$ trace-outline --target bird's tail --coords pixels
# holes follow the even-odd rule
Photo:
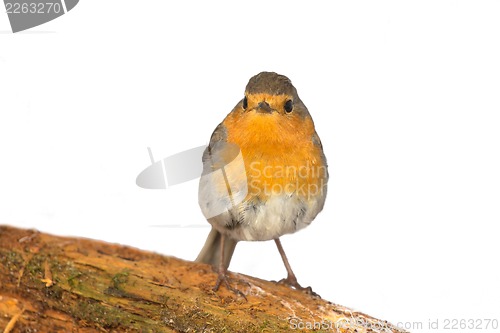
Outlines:
[[[198,262],[209,264],[216,266],[218,266],[220,262],[221,246],[222,235],[216,229],[212,228],[203,247],[195,261]],[[228,268],[230,262],[236,246],[237,241],[230,238],[226,236],[224,239],[224,263],[226,268]]]

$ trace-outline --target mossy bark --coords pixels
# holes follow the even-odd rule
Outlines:
[[[0,226],[0,332],[228,332],[289,332],[294,330],[322,332],[403,332],[386,322],[272,282],[265,281],[235,273],[230,273],[234,286],[246,294],[246,299],[237,296],[223,287],[217,293],[211,290],[217,275],[210,266],[152,253],[124,246],[85,239],[58,237],[33,231]]]

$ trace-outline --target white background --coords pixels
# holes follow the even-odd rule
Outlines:
[[[11,34],[6,13],[0,16],[0,224],[34,228],[55,234],[81,236],[125,244],[187,259],[195,258],[210,228],[160,228],[153,225],[206,224],[197,204],[197,180],[163,190],[145,190],[135,186],[135,176],[150,164],[147,147],[151,146],[156,160],[207,143],[213,129],[242,97],[248,78],[265,69],[290,76],[313,116],[329,162],[331,176],[325,209],[308,229],[281,239],[300,282],[313,288],[325,298],[395,323],[406,323],[411,331],[427,331],[428,320],[438,320],[442,332],[445,319],[500,319],[499,226],[500,218],[500,1],[357,1],[301,3],[289,1],[235,3],[216,1],[81,1],[72,11],[58,19],[23,33]],[[286,275],[273,242],[239,243],[230,269],[273,281]],[[411,327],[413,322],[422,322],[423,328]]]

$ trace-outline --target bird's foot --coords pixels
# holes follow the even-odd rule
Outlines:
[[[310,286],[306,287],[302,287],[298,282],[295,276],[292,276],[288,275],[287,278],[281,279],[283,280],[278,281],[278,284],[283,284],[305,293],[309,295],[314,296],[321,298],[320,294],[315,293]]]
[[[222,283],[225,285],[226,289],[230,290],[231,291],[235,294],[242,297],[246,300],[248,300],[247,299],[244,293],[237,289],[231,286],[229,279],[226,273],[224,272],[220,272],[217,279],[216,283],[212,290],[215,292],[218,291],[219,288]]]

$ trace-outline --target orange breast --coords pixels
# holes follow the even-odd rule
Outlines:
[[[295,193],[306,197],[318,194],[326,183],[326,165],[323,165],[321,148],[313,143],[312,139],[315,132],[313,123],[310,117],[293,116],[280,114],[276,112],[265,114],[254,112],[233,113],[224,120],[227,131],[227,137],[228,141],[236,144],[240,147],[244,160],[248,185],[248,199],[257,198],[264,201],[271,195],[288,194]]]

